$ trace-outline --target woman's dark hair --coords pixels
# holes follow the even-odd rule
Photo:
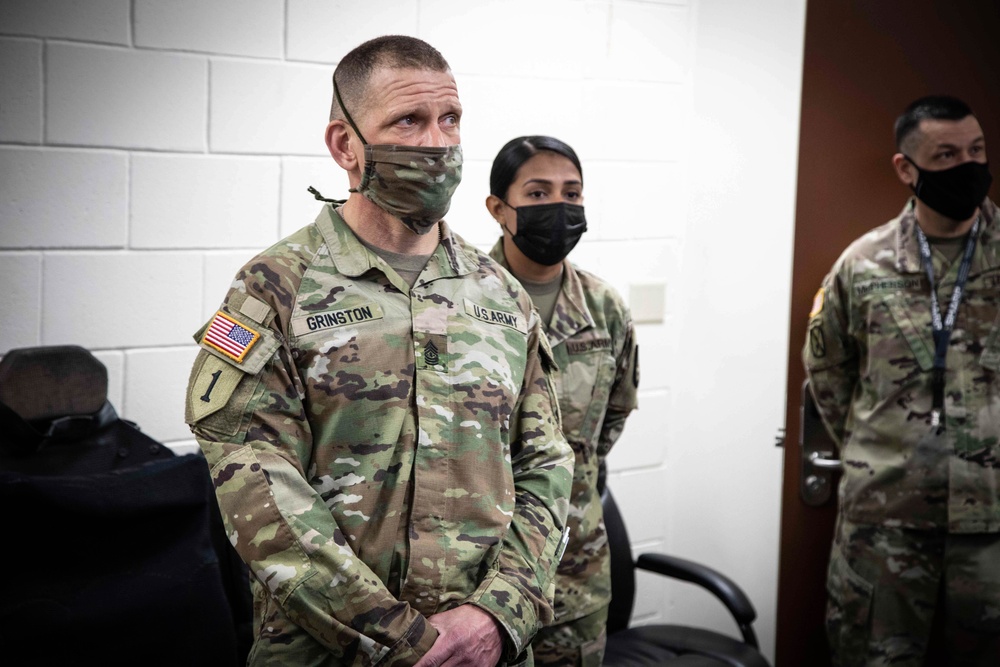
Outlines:
[[[550,151],[569,159],[580,173],[582,183],[582,168],[578,157],[574,150],[566,143],[553,137],[536,135],[518,137],[508,142],[499,152],[493,162],[490,177],[490,193],[505,201],[508,190],[515,177],[518,170],[523,164],[540,151]]]

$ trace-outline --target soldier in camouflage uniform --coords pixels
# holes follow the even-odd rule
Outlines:
[[[541,630],[532,645],[536,664],[574,666],[600,665],[603,657],[608,606],[611,598],[610,557],[597,485],[598,465],[621,434],[626,417],[635,408],[638,379],[637,350],[630,312],[617,293],[608,284],[565,259],[584,231],[582,167],[573,148],[552,137],[530,136],[509,141],[494,159],[487,208],[501,226],[504,234],[489,253],[522,282],[540,312],[556,361],[555,381],[564,433],[574,452],[575,464],[568,523],[570,540],[557,572],[554,624]]]
[[[571,451],[560,434],[549,370],[552,356],[526,293],[501,267],[455,235],[442,219],[461,172],[458,124],[461,109],[448,65],[434,48],[411,37],[389,37],[368,41],[343,58],[334,75],[335,103],[326,141],[335,160],[348,172],[352,195],[342,206],[325,205],[315,221],[252,259],[237,275],[219,311],[196,336],[202,347],[191,374],[186,416],[207,458],[231,541],[251,569],[256,618],[251,664],[326,665],[476,665],[531,663],[529,644],[538,627],[552,621],[553,576],[561,553],[572,472]]]
[[[915,101],[896,122],[898,154],[892,159],[899,179],[916,193],[897,218],[857,239],[840,257],[815,297],[803,355],[813,395],[843,460],[837,528],[829,566],[827,627],[835,665],[923,665],[932,623],[944,628],[945,652],[956,665],[996,665],[1000,650],[1000,298],[1000,220],[996,206],[985,197],[990,183],[983,132],[966,104],[951,97],[928,97]]]

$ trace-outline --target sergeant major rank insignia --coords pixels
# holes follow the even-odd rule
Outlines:
[[[202,337],[202,343],[218,351],[239,363],[243,362],[247,354],[253,346],[260,338],[260,333],[240,323],[226,315],[222,311],[218,311],[213,318]]]
[[[427,365],[432,366],[437,366],[440,362],[439,355],[439,351],[433,341],[428,341],[424,349],[424,360]]]

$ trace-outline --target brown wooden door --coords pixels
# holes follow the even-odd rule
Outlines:
[[[994,178],[1000,180],[1000,5],[993,0],[809,0],[807,4],[802,99],[787,392],[788,396],[781,527],[776,658],[777,667],[822,667],[829,664],[823,626],[826,569],[835,515],[835,499],[820,508],[809,507],[800,500],[799,399],[804,373],[800,357],[812,298],[826,272],[846,246],[861,234],[897,215],[909,193],[895,178],[889,162],[894,151],[893,120],[911,100],[929,93],[949,93],[968,101],[985,129],[988,155],[992,150]]]

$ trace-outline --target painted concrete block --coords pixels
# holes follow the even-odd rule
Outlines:
[[[107,398],[120,416],[124,405],[124,383],[125,353],[119,350],[107,350],[103,351],[92,351],[93,355],[105,366],[108,374],[108,389]]]
[[[4,72],[0,80],[0,141],[24,143],[40,143],[42,139],[42,45],[40,41],[16,39],[0,39],[0,71]]]
[[[75,0],[3,0],[0,4],[0,25],[3,33],[127,45],[129,41],[129,10],[130,0],[89,0],[82,2]]]
[[[417,0],[368,0],[363,3],[350,0],[288,0],[287,17],[287,59],[294,60],[334,63],[339,62],[349,51],[369,39],[383,35],[418,35]],[[341,30],[342,26],[350,26],[350,30]]]
[[[224,60],[220,59],[211,63],[211,90],[210,145],[213,152],[309,155],[329,155],[324,139],[332,97],[332,67]]]
[[[345,199],[348,195],[348,180],[347,175],[328,154],[324,157],[308,158],[285,157],[281,162],[281,217],[280,234],[282,238],[314,221],[323,204],[307,191],[308,187],[313,186],[325,197],[335,199]]]
[[[622,435],[608,456],[609,469],[618,471],[657,466],[664,463],[667,447],[668,435],[664,426],[672,414],[669,391],[661,390],[640,391],[638,409],[632,412],[627,419]]]
[[[692,13],[687,7],[668,4],[656,4],[644,2],[617,2],[610,6],[606,54],[588,64],[587,75],[592,78],[645,81],[684,82],[688,75]]]
[[[203,56],[51,43],[46,50],[46,138],[49,143],[95,146],[186,151],[202,151],[205,145],[207,82],[207,62]]]
[[[609,485],[622,512],[632,544],[647,542],[661,541],[665,538],[666,514],[655,510],[666,506],[668,495],[663,483],[663,468],[654,468],[621,472],[609,467]]]
[[[12,349],[24,347],[32,347],[40,344],[42,261],[42,253],[8,252],[0,252],[0,282],[4,287],[0,292],[0,355]]]
[[[195,330],[201,325],[202,261],[199,253],[163,252],[52,252],[45,256],[42,287],[42,344],[75,344],[90,348],[145,347],[188,344]]]
[[[214,53],[274,58],[280,58],[283,54],[284,22],[284,3],[280,0],[214,0],[210,3],[199,0],[173,0],[168,3],[155,0],[137,0],[134,4],[135,44],[140,47],[185,50]]]
[[[178,348],[126,351],[124,408],[122,413],[124,417],[137,423],[145,433],[160,441],[189,439],[192,435],[184,420],[184,410],[188,378],[198,350],[196,345]]]
[[[225,248],[235,246],[270,246],[278,239],[279,162],[277,158],[229,158],[210,156],[183,156],[148,154],[132,157],[131,202],[131,246],[137,248]]]
[[[586,139],[591,130],[583,125],[584,88],[577,82],[523,78],[477,77],[458,75],[457,80],[459,95],[463,105],[463,117],[461,125],[463,152],[466,160],[483,160],[491,163],[502,146],[515,137],[526,135],[550,135],[559,138],[573,146],[581,156],[586,154],[579,147],[588,145]]]
[[[491,164],[481,160],[469,161],[464,162],[462,181],[453,198],[451,207],[445,219],[458,234],[471,243],[491,247],[500,235],[500,227],[487,211],[485,201],[489,193],[489,175]]]
[[[602,81],[587,81],[584,86],[582,104],[583,126],[587,128],[586,141],[574,146],[578,152],[590,160],[619,160],[640,162],[651,159],[666,161],[676,161],[686,156],[687,137],[685,123],[688,117],[689,103],[685,86],[680,84],[618,81]],[[657,131],[643,132],[638,140],[628,132],[627,128],[642,124],[655,115]]]
[[[0,147],[0,248],[39,247],[56,248],[79,247],[123,247],[127,239],[127,156],[122,153],[68,149],[49,149]]]
[[[204,264],[204,285],[202,297],[201,320],[198,326],[208,321],[220,307],[230,288],[238,271],[264,248],[205,252],[203,260]]]
[[[581,4],[570,0],[549,0],[542,2],[527,0],[481,0],[464,4],[461,11],[455,11],[455,4],[449,0],[422,0],[420,4],[420,37],[437,48],[447,60],[456,73],[492,76],[541,78],[553,80],[581,79],[583,75],[583,56],[592,45],[579,39],[580,33],[574,29],[575,17],[580,16]],[[526,99],[513,96],[507,100]]]

